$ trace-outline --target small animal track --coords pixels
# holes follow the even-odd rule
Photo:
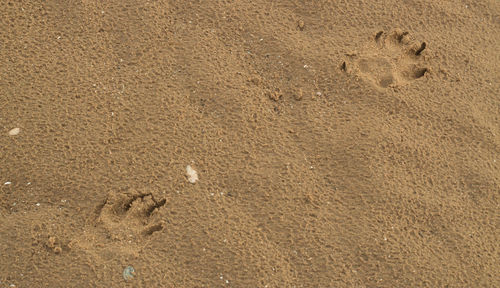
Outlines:
[[[341,63],[340,69],[348,73],[357,75],[371,82],[381,88],[386,88],[392,86],[403,85],[424,76],[429,70],[422,62],[425,62],[422,54],[428,45],[424,42],[420,43],[414,41],[409,38],[409,33],[398,30],[388,34],[382,31],[378,32],[360,53],[356,53],[348,54],[348,59]]]
[[[142,193],[134,190],[123,193],[110,192],[105,202],[98,209],[98,215],[97,224],[103,226],[109,234],[112,239],[117,240],[131,239],[131,238],[148,236],[163,229],[163,225],[161,220],[159,211],[166,203],[166,199],[156,200],[152,193]]]

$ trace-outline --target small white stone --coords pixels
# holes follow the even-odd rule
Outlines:
[[[14,136],[19,134],[20,132],[20,128],[17,127],[12,129],[7,133],[11,136]]]
[[[188,180],[190,183],[194,183],[199,180],[197,172],[189,165],[187,165],[186,169],[187,177],[188,175]]]
[[[13,184],[9,181],[8,181],[4,183],[4,185],[8,185]]]
[[[36,203],[36,206],[40,206],[41,204],[40,203]]]

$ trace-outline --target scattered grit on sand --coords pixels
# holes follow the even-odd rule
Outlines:
[[[496,0],[404,1],[146,1],[139,0],[17,1],[0,1],[0,130],[0,287],[500,287],[499,239],[500,145],[500,2]]]

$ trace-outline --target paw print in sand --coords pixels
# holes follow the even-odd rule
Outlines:
[[[424,76],[429,70],[423,62],[422,55],[427,45],[425,42],[416,42],[410,39],[408,32],[404,32],[397,30],[388,34],[382,31],[378,32],[360,53],[347,54],[348,58],[341,65],[341,69],[347,73],[357,75],[373,83],[378,87],[383,88],[405,84]]]
[[[102,225],[106,230],[112,239],[117,240],[131,239],[131,238],[148,236],[163,229],[159,211],[166,203],[166,199],[156,200],[152,193],[143,193],[133,190],[129,190],[124,193],[110,192],[104,204],[100,210],[98,218],[98,225]]]

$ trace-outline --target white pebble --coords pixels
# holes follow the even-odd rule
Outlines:
[[[9,181],[8,181],[4,183],[4,185],[8,185],[13,184]]]
[[[196,171],[189,165],[187,165],[186,170],[186,172],[188,177],[188,181],[191,183],[196,183],[194,182],[198,181],[198,175]]]
[[[20,128],[17,127],[12,129],[7,133],[11,136],[14,136],[19,134],[20,132]]]

